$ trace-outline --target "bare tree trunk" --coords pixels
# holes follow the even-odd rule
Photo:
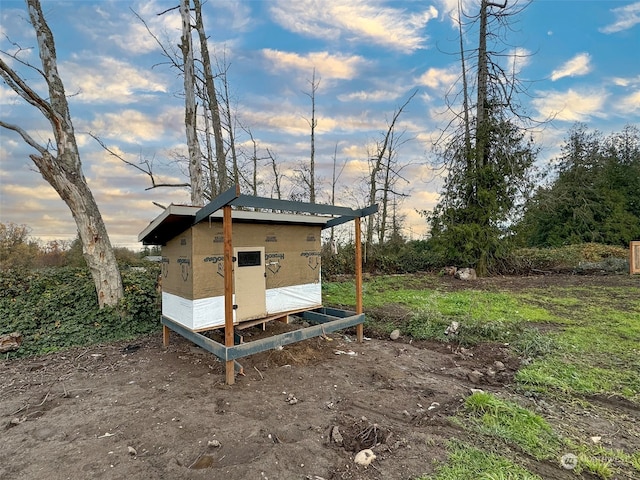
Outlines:
[[[337,179],[336,167],[337,161],[337,142],[334,149],[333,162],[332,178],[331,189],[331,204],[335,206],[335,194]],[[331,227],[330,232],[330,244],[333,249],[334,235],[334,227]]]
[[[76,223],[83,248],[83,255],[90,269],[97,293],[99,306],[116,306],[123,296],[122,281],[110,240],[98,207],[84,176],[63,84],[58,72],[54,37],[44,17],[39,0],[27,0],[30,18],[36,34],[43,75],[48,87],[49,101],[44,100],[32,89],[0,58],[0,74],[9,86],[26,101],[40,110],[51,124],[56,143],[57,156],[53,155],[48,149],[36,143],[32,137],[22,128],[0,121],[0,126],[13,130],[20,134],[25,141],[40,153],[29,155],[45,180],[49,182],[69,208]]]
[[[368,204],[376,204],[378,187],[377,180],[378,174],[381,169],[381,163],[380,146],[375,157],[369,156],[370,169],[369,176],[369,195]],[[368,248],[373,242],[373,216],[370,216],[367,221],[366,234],[366,247]],[[382,147],[386,149],[386,144]]]
[[[204,117],[205,127],[204,137],[207,155],[206,156],[209,179],[209,194],[210,198],[214,198],[221,193],[218,186],[216,175],[217,168],[213,161],[214,157],[211,139],[211,128],[209,116],[205,111]]]
[[[221,72],[223,87],[223,93],[224,115],[227,126],[229,149],[231,156],[234,185],[240,185],[240,169],[238,164],[238,160],[235,142],[235,123],[233,119],[231,103],[229,92],[227,73],[228,66],[227,68],[226,62],[223,66],[225,68]]]
[[[273,195],[273,190],[275,189],[277,199],[282,199],[281,182],[281,176],[277,166],[276,158],[268,148],[267,150],[267,154],[271,161],[271,165],[274,176],[274,186],[272,189],[272,197]]]
[[[226,165],[226,157],[224,149],[224,141],[222,131],[222,126],[217,95],[215,87],[214,79],[208,47],[207,38],[203,23],[200,0],[194,0],[196,20],[196,29],[198,33],[200,44],[200,51],[203,64],[205,81],[209,107],[211,114],[215,145],[217,169],[217,174],[219,185],[219,191],[223,192],[228,189],[228,177]],[[188,2],[188,0],[182,0]]]
[[[308,121],[311,130],[310,139],[310,151],[309,180],[309,200],[311,204],[316,202],[315,171],[315,129],[317,125],[317,121],[315,117],[315,95],[319,85],[319,80],[316,82],[316,71],[314,67],[313,72],[312,80],[309,82],[311,86],[311,91],[305,94],[310,97],[312,110],[311,111],[311,120]]]
[[[471,142],[471,127],[469,113],[469,97],[467,75],[466,70],[465,53],[463,44],[462,15],[462,11],[460,1],[458,1],[458,20],[461,62],[463,89],[463,105],[464,137],[464,157],[467,163],[467,171],[471,172],[473,168],[473,164]],[[468,205],[472,200],[474,190],[472,181],[467,181],[466,199]]]
[[[258,161],[257,150],[257,143],[253,136],[251,131],[247,128],[253,148],[252,157],[252,185],[253,195],[256,196],[258,195],[257,184],[258,183],[257,178]]]
[[[488,93],[488,85],[489,75],[488,64],[489,62],[487,48],[487,10],[489,6],[504,9],[507,4],[506,0],[501,4],[487,0],[481,0],[481,4],[479,16],[480,24],[479,32],[478,55],[476,123],[476,166],[480,168],[486,166],[488,159],[488,152],[487,152],[489,141],[488,137],[489,131]]]
[[[96,202],[81,171],[76,174],[57,167],[56,163],[68,163],[59,154],[56,160],[48,153],[41,155],[30,155],[45,180],[51,184],[70,209],[76,223],[83,250],[83,255],[91,272],[97,291],[99,306],[116,306],[123,295],[123,290],[121,278],[117,263],[109,237]]]
[[[391,180],[390,178],[392,158],[394,153],[394,133],[392,131],[386,156],[387,160],[386,165],[384,165],[384,179],[382,193],[382,210],[381,212],[378,230],[378,242],[382,244],[384,242],[386,233],[386,227],[388,220],[388,213],[389,195],[391,188]]]
[[[189,172],[191,184],[191,201],[192,205],[204,205],[204,186],[202,176],[202,154],[197,133],[197,111],[195,99],[195,72],[191,33],[190,4],[190,0],[181,0],[180,5],[180,12],[182,20],[182,28],[181,47],[184,63],[185,114],[186,137],[189,155]]]
[[[478,52],[477,93],[476,133],[475,154],[475,169],[473,177],[475,184],[475,191],[482,189],[491,189],[493,185],[486,185],[485,170],[489,162],[490,134],[491,123],[488,100],[488,84],[489,76],[488,69],[487,34],[487,10],[489,6],[501,8],[506,8],[506,2],[499,4],[486,0],[481,0],[479,41]],[[482,276],[486,275],[488,261],[486,251],[482,251],[477,261],[476,268],[478,275]],[[489,217],[485,215],[480,215],[478,224],[483,235],[489,227]],[[480,199],[474,194],[474,203],[480,206]]]
[[[481,0],[478,57],[477,89],[476,122],[476,168],[480,168],[484,166],[486,160],[485,155],[485,149],[487,144],[487,140],[486,136],[488,132],[486,107],[487,101],[487,95],[488,65],[486,39],[487,19],[487,0]]]

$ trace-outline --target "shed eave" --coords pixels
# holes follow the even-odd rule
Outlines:
[[[181,233],[192,224],[196,212],[201,208],[196,206],[188,206],[171,204],[146,227],[138,236],[138,241],[146,245],[158,245],[166,243],[165,235],[160,234],[165,229],[168,224],[179,224],[184,227],[180,232],[176,231],[175,235]]]
[[[138,240],[146,245],[162,245],[192,226],[196,217],[196,213],[201,207],[170,205],[139,234]],[[232,215],[233,220],[239,222],[251,222],[280,224],[313,225],[324,228],[328,222],[336,218],[331,216],[308,215],[240,210],[233,210]],[[218,209],[207,217],[211,220],[221,221],[224,213]]]

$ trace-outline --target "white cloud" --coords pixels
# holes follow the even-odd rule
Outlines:
[[[392,2],[389,7],[379,0],[352,0],[346,3],[342,0],[277,0],[270,3],[270,11],[274,20],[289,31],[317,38],[337,38],[364,43],[369,42],[389,48],[406,52],[411,52],[424,47],[425,35],[423,31],[429,21],[438,17],[438,11],[432,5],[422,12],[410,13],[400,8],[395,8]]]
[[[241,32],[249,30],[255,20],[251,16],[251,4],[245,0],[226,0],[223,2],[219,2],[215,3],[216,17],[222,20],[236,32]],[[217,13],[218,8],[224,8],[229,12],[230,18],[225,16],[219,15]],[[207,26],[209,23],[207,20]]]
[[[585,75],[591,71],[591,67],[590,62],[591,58],[588,53],[580,53],[565,63],[559,68],[553,71],[551,75],[551,80],[554,81],[564,77],[571,77]]]
[[[367,152],[364,148],[361,152],[363,154],[358,158],[353,158],[347,161],[345,167],[344,171],[347,176],[351,178],[357,178],[361,177],[369,172],[369,164],[367,160],[368,156]]]
[[[640,86],[640,75],[633,77],[613,77],[611,80],[613,84],[619,87]]]
[[[611,10],[615,17],[614,22],[598,30],[606,34],[614,33],[633,28],[635,25],[640,24],[640,2],[636,2],[631,4],[615,8]]]
[[[621,99],[621,100],[617,105],[616,109],[622,113],[640,113],[640,90],[638,90],[626,96]]]
[[[288,112],[281,110],[279,114],[271,113],[271,110],[245,111],[242,118],[257,129],[262,129],[292,135],[308,135],[310,126],[305,117],[306,113]],[[378,115],[371,115],[370,112],[365,111],[357,114],[331,117],[316,113],[317,126],[315,130],[316,134],[326,134],[332,132],[341,132],[345,133],[379,131],[387,128],[383,118]]]
[[[311,52],[306,55],[270,49],[263,49],[262,52],[265,58],[272,63],[275,68],[286,70],[297,70],[309,77],[314,67],[319,78],[329,80],[333,79],[348,80],[356,77],[359,69],[367,63],[361,56],[333,55],[326,52]]]
[[[59,199],[57,192],[52,188],[38,188],[37,198],[33,196],[34,191],[33,186],[29,186],[16,184],[3,184],[3,191],[8,197],[12,197],[24,199],[30,199],[30,202],[37,202],[39,204],[45,204],[53,200]],[[33,209],[28,208],[26,202],[24,209],[33,211]]]
[[[117,46],[121,49],[130,53],[139,54],[144,54],[159,50],[158,44],[146,28],[138,19],[132,17],[129,23],[128,30],[122,33],[113,33],[108,36],[108,41]]]
[[[337,97],[342,102],[356,101],[369,102],[379,102],[396,100],[401,96],[402,92],[398,91],[385,90],[381,89],[382,90],[376,90],[366,91],[364,90],[342,94]]]
[[[631,82],[628,78],[616,77],[615,76],[612,80],[613,84],[620,87],[625,87],[629,86]]]
[[[608,95],[602,91],[597,91],[581,92],[571,89],[565,92],[549,91],[551,92],[538,92],[538,97],[531,102],[540,114],[541,118],[545,119],[552,118],[557,120],[574,122],[586,120],[594,116],[605,116],[602,112]]]
[[[417,83],[437,90],[448,90],[452,85],[458,81],[460,74],[455,66],[444,69],[440,68],[430,68],[417,79]]]
[[[115,113],[106,113],[101,115],[92,121],[89,126],[92,132],[101,137],[111,139],[116,139],[131,143],[138,143],[144,141],[158,140],[164,138],[164,130],[157,118],[145,115],[139,111],[128,109]]]
[[[533,55],[531,51],[525,48],[517,47],[510,51],[508,55],[509,63],[508,65],[511,71],[511,73],[516,75],[520,74],[522,69],[527,66],[531,63],[531,59]]]
[[[139,55],[161,51],[157,41],[161,42],[165,49],[180,58],[181,52],[177,46],[180,42],[182,23],[178,8],[166,12],[169,6],[166,2],[142,0],[131,8],[145,21],[147,28],[130,10],[123,10],[121,14],[112,18],[105,12],[100,33],[111,42],[128,54]],[[203,23],[206,31],[212,35],[208,41],[213,42],[217,32],[223,29],[231,29],[235,35],[249,30],[253,24],[250,3],[242,0],[226,0],[222,2],[202,2]],[[228,39],[223,42],[228,46],[234,41]],[[210,52],[215,48],[210,45]]]
[[[91,9],[91,14],[100,16],[99,21],[86,20],[79,23],[78,28],[82,30],[84,34],[100,42],[107,41],[109,45],[115,45],[128,55],[138,55],[158,51],[159,47],[156,41],[141,21],[128,8],[111,10],[106,5]],[[131,7],[144,21],[156,37],[166,46],[175,45],[179,42],[181,31],[181,19],[177,10],[160,15],[157,14],[168,9],[166,4],[161,5],[156,1],[139,1]]]
[[[146,95],[166,92],[167,88],[160,78],[148,71],[111,57],[101,57],[93,64],[85,64],[85,60],[76,55],[74,61],[63,63],[60,68],[64,72],[62,76],[65,78],[67,94],[72,95],[70,102],[122,104],[134,103],[142,99]]]
[[[452,22],[457,29],[459,16],[458,13],[458,8],[459,0],[438,0],[442,6],[441,10],[443,16],[449,16]],[[472,7],[477,9],[476,0],[462,0],[461,4],[463,13],[470,13]]]
[[[15,91],[3,85],[0,85],[0,105],[10,105],[14,104],[19,101],[19,96],[15,92]]]

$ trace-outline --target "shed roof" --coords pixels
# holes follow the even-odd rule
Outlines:
[[[291,224],[304,225],[317,225],[326,228],[348,222],[356,218],[371,215],[377,211],[377,205],[357,210],[346,207],[281,200],[245,195],[241,195],[238,188],[234,187],[214,199],[204,207],[177,205],[171,204],[139,234],[138,239],[146,245],[163,245],[192,226],[207,219],[221,220],[223,216],[222,207],[229,205],[239,207],[249,208],[253,210],[242,210],[234,209],[232,215],[233,221],[255,223]],[[287,211],[296,213],[281,213]]]

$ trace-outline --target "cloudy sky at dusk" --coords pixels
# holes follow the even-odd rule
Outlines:
[[[365,205],[362,181],[367,174],[367,153],[384,132],[395,110],[416,90],[397,127],[405,141],[398,150],[398,159],[405,166],[399,187],[410,196],[400,205],[406,218],[404,234],[416,239],[425,233],[425,222],[415,211],[434,207],[442,181],[434,167],[433,141],[447,124],[446,99],[456,92],[459,73],[457,25],[452,20],[457,0],[210,0],[204,4],[205,24],[215,56],[227,60],[229,88],[238,121],[251,129],[262,158],[268,149],[276,156],[282,172],[290,179],[297,165],[309,158],[310,81],[315,67],[319,84],[316,94],[316,160],[320,186],[329,191],[334,153],[339,167],[345,165],[338,183],[338,204],[354,207]],[[173,49],[179,42],[181,24],[178,10],[159,15],[178,1],[75,1],[43,1],[43,10],[56,39],[59,69],[68,95],[85,175],[98,203],[114,245],[138,249],[137,234],[162,211],[152,203],[187,203],[190,197],[185,189],[149,189],[149,178],[105,152],[89,134],[99,137],[105,144],[131,162],[151,159],[162,180],[180,182],[188,181],[175,158],[186,151],[181,77],[171,66],[134,12],[144,19],[155,35]],[[640,124],[640,2],[608,0],[536,0],[519,14],[508,35],[504,65],[516,69],[528,92],[520,98],[524,111],[535,120],[554,119],[533,133],[544,161],[554,157],[570,128],[579,121],[606,134],[620,131],[625,124]],[[72,240],[77,234],[70,212],[51,187],[40,176],[28,156],[32,152],[13,131],[0,129],[0,222],[29,225],[35,238]],[[0,50],[13,54],[20,45],[24,60],[37,64],[36,42],[22,1],[2,0],[0,7]],[[44,144],[52,137],[48,123],[0,81],[0,119],[25,129]],[[265,159],[258,174],[263,181],[261,194],[270,196],[273,177]],[[21,70],[28,81],[46,98],[43,81],[34,73]],[[238,129],[238,146],[245,154],[252,153],[248,136]],[[464,0],[465,11],[476,14],[479,1]],[[476,39],[471,37],[465,47],[472,48]],[[328,194],[320,193],[320,201],[328,202]]]

